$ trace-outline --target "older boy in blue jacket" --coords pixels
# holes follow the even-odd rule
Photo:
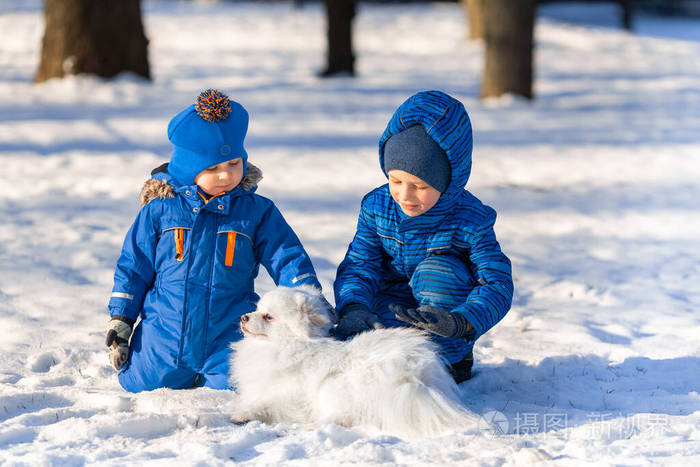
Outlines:
[[[248,114],[244,108],[217,91],[209,90],[201,94],[195,103],[173,118],[168,127],[168,137],[175,147],[167,171],[155,173],[141,192],[142,208],[127,235],[116,268],[113,291],[109,306],[111,318],[107,336],[111,362],[119,372],[119,382],[126,391],[135,392],[165,387],[178,389],[202,385],[218,389],[228,388],[230,343],[241,338],[239,323],[241,316],[254,310],[258,297],[254,290],[254,280],[262,263],[276,284],[291,287],[307,284],[320,288],[313,266],[299,240],[272,201],[254,193],[262,174],[249,162],[243,144],[248,124]]]
[[[502,253],[494,233],[495,211],[482,203],[465,189],[471,168],[472,134],[470,121],[466,111],[459,101],[439,91],[427,91],[412,96],[399,107],[391,119],[379,142],[380,166],[390,182],[365,195],[363,200],[356,233],[338,270],[335,285],[336,311],[340,318],[335,334],[342,339],[373,328],[411,325],[428,331],[438,344],[450,371],[457,382],[470,378],[473,361],[472,349],[476,340],[502,319],[511,306],[513,291],[510,260]]]

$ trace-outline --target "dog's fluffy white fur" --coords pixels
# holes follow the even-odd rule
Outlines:
[[[338,341],[328,337],[333,321],[318,290],[312,287],[288,288],[280,287],[264,295],[259,302],[256,311],[243,316],[241,323],[244,339],[232,344],[231,381],[238,395],[232,419],[237,422],[256,419],[267,423],[284,422],[313,426],[332,423],[344,426],[373,426],[386,433],[409,439],[436,436],[446,432],[471,430],[476,424],[476,417],[461,406],[457,386],[437,355],[437,348],[424,333],[412,328],[379,329],[359,334],[349,341]]]

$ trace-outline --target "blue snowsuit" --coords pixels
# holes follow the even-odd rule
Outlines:
[[[320,288],[313,266],[299,240],[272,201],[254,193],[256,186],[246,186],[246,179],[232,191],[205,202],[195,186],[180,186],[168,173],[158,173],[148,182],[160,191],[155,199],[147,200],[127,234],[116,268],[113,292],[109,305],[111,316],[119,315],[135,320],[141,318],[131,338],[130,357],[118,377],[123,388],[131,392],[161,388],[185,388],[202,385],[218,389],[229,388],[228,378],[230,343],[243,337],[239,328],[240,316],[254,310],[258,297],[254,291],[254,280],[262,263],[276,284],[291,287],[307,284]],[[249,163],[246,178],[258,170]]]
[[[466,338],[433,337],[440,347],[444,358],[450,364],[460,361],[470,353],[476,340],[502,319],[511,306],[513,291],[510,261],[502,252],[494,234],[495,211],[482,203],[465,189],[471,168],[472,136],[470,120],[462,104],[446,94],[436,91],[417,93],[401,105],[391,119],[379,142],[380,165],[383,171],[383,147],[391,136],[414,125],[421,124],[446,154],[451,168],[451,181],[436,204],[428,211],[416,217],[407,217],[392,198],[388,184],[371,191],[363,198],[356,233],[338,270],[335,285],[336,310],[341,314],[349,303],[359,303],[369,307],[386,327],[406,326],[387,307],[393,303],[409,307],[433,305],[464,316],[474,328]]]

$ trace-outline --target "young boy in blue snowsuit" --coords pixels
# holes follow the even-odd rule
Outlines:
[[[340,318],[334,334],[345,339],[360,332],[379,327],[414,326],[428,331],[438,345],[451,373],[458,383],[470,378],[473,361],[472,349],[476,340],[502,319],[511,306],[513,287],[510,261],[502,252],[494,234],[495,211],[482,203],[465,189],[471,168],[472,134],[470,120],[461,102],[439,91],[427,91],[412,96],[399,107],[391,119],[379,142],[379,164],[390,182],[366,194],[362,202],[357,231],[337,272],[335,284],[336,312]]]
[[[127,235],[116,268],[113,291],[109,305],[111,319],[107,336],[111,362],[119,372],[119,382],[126,391],[135,392],[165,387],[174,389],[206,386],[217,389],[228,388],[230,343],[241,338],[239,324],[241,316],[254,310],[258,297],[254,291],[254,280],[262,263],[276,284],[291,287],[307,284],[320,288],[312,263],[299,240],[272,201],[254,193],[262,176],[260,170],[248,162],[243,143],[248,124],[248,113],[243,107],[217,91],[209,90],[201,94],[196,103],[174,117],[168,125],[168,138],[175,147],[166,170],[156,170],[141,192],[142,208]]]

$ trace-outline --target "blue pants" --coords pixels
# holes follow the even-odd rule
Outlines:
[[[148,391],[160,388],[183,389],[205,386],[215,389],[230,389],[228,378],[229,359],[231,351],[228,347],[223,347],[208,357],[202,368],[197,370],[177,364],[174,356],[177,352],[178,339],[156,339],[151,336],[152,331],[158,333],[149,322],[141,321],[136,327],[131,340],[130,357],[123,369],[119,372],[118,377],[120,384],[126,391],[133,392]]]
[[[133,366],[128,364],[119,374],[118,377],[120,384],[126,391],[135,393],[147,390],[152,390],[160,388],[181,389],[185,389],[204,386],[216,389],[230,389],[228,382],[228,375],[219,373],[198,373],[188,368],[171,367],[167,368],[153,368],[148,372],[141,371]]]
[[[412,308],[425,305],[430,305],[442,308],[448,311],[465,302],[469,294],[476,284],[472,275],[463,261],[452,255],[433,255],[419,263],[408,283],[390,285],[376,297],[373,306],[374,311],[386,327],[399,327],[408,325],[398,319],[388,308],[390,304],[398,304]],[[447,363],[452,364],[461,360],[472,351],[475,339],[461,338],[448,338],[431,334],[433,341],[437,343],[441,350],[441,354]]]

